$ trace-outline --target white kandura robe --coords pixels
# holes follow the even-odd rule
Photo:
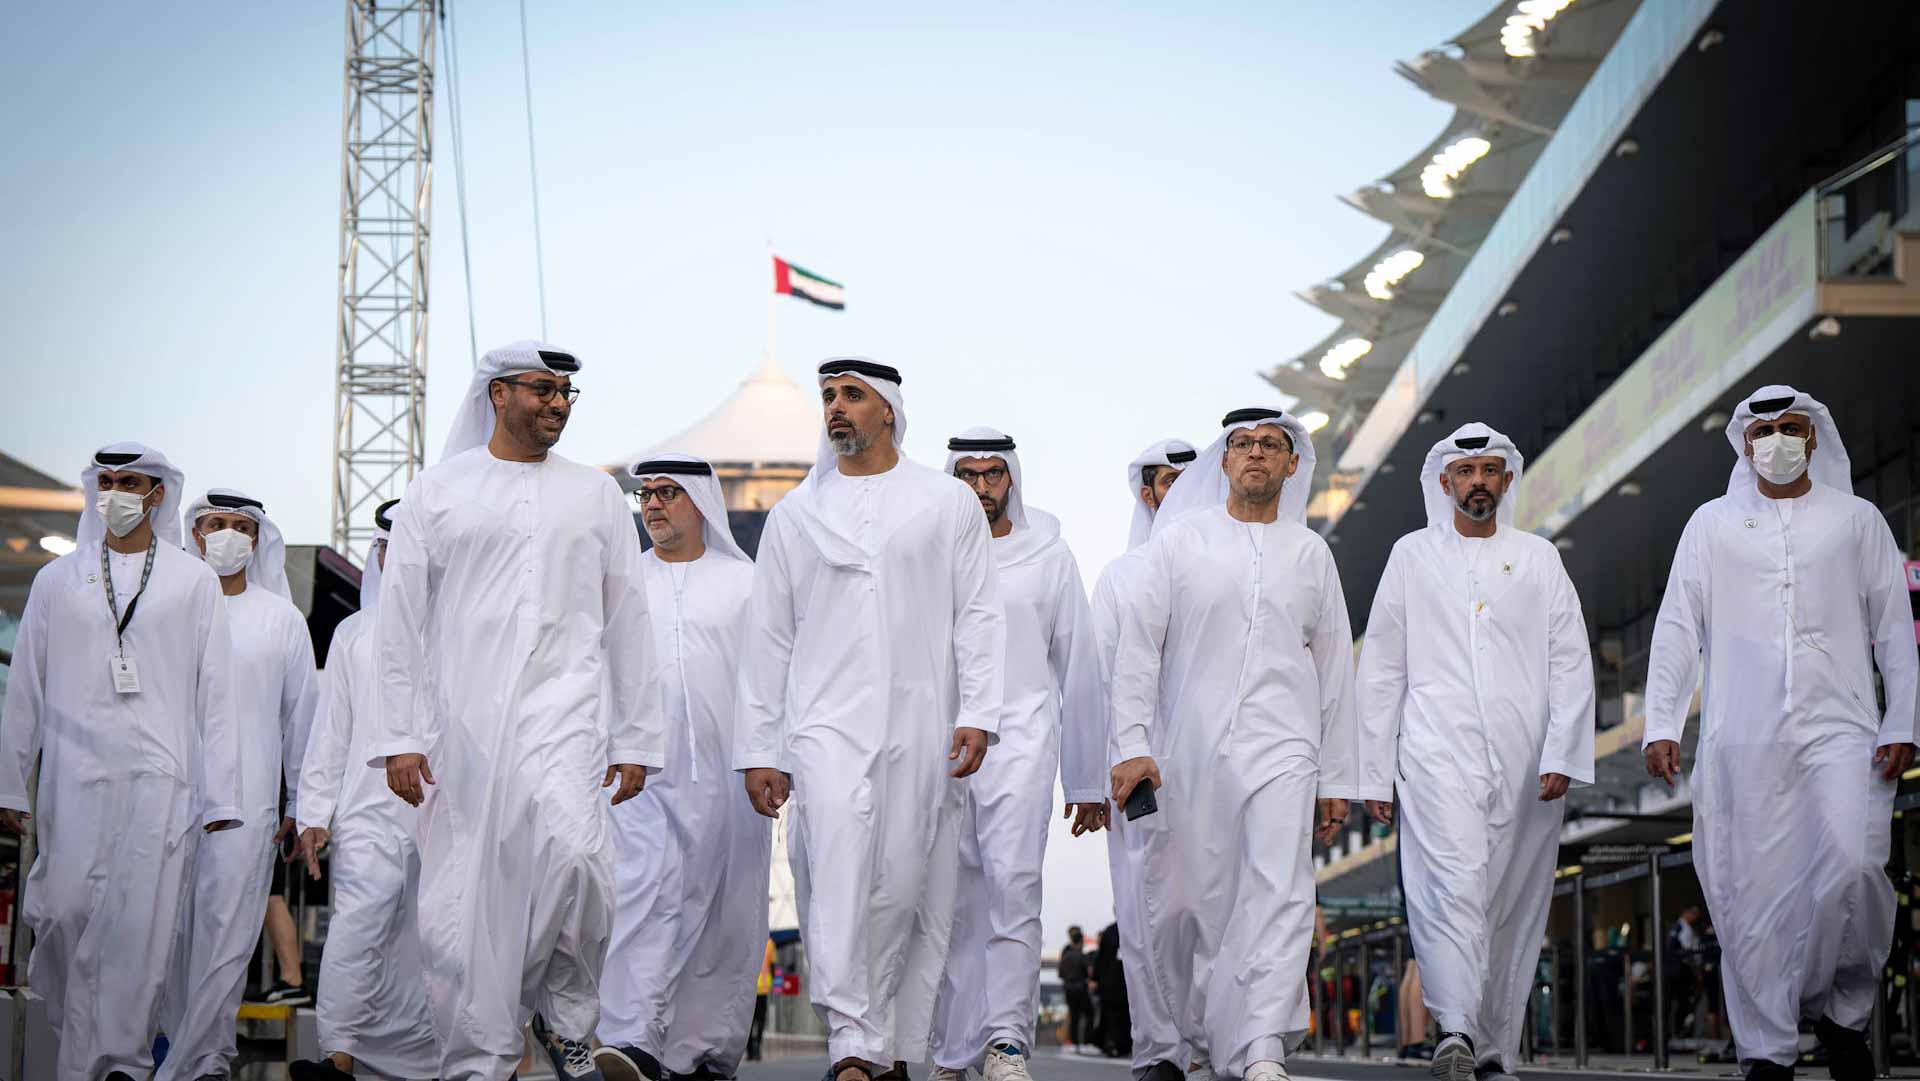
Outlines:
[[[1125,822],[1122,808],[1112,807],[1107,837],[1110,876],[1127,998],[1132,1048],[1132,1072],[1137,1079],[1157,1062],[1180,1063],[1191,1061],[1192,1050],[1185,1047],[1162,986],[1153,976],[1153,958],[1142,900],[1142,852],[1149,823],[1136,829]],[[1095,584],[1090,613],[1104,688],[1110,688],[1123,611],[1135,588],[1128,580],[1144,566],[1138,546],[1111,562]],[[1110,709],[1103,712],[1109,746],[1112,738]]]
[[[168,1004],[163,999],[180,947],[180,921],[187,908],[192,868],[204,824],[243,818],[227,614],[217,579],[204,563],[163,540],[157,547],[152,575],[125,633],[124,654],[137,665],[141,690],[117,695],[108,668],[117,642],[101,583],[98,542],[43,566],[34,579],[16,641],[0,728],[0,807],[33,812],[39,851],[26,883],[21,913],[35,937],[27,981],[47,1002],[50,1021],[60,1038],[59,1076],[95,1079],[116,1068],[140,1077],[152,1068],[151,1046]],[[145,552],[109,556],[122,613],[138,588]],[[30,808],[26,785],[40,756],[37,807]]]
[[[1592,784],[1594,767],[1594,681],[1584,616],[1557,550],[1548,539],[1502,526],[1489,539],[1464,538],[1450,521],[1403,536],[1394,547],[1375,595],[1356,678],[1364,784],[1371,792],[1398,789],[1403,886],[1425,1003],[1442,1030],[1468,1034],[1480,1061],[1498,1060],[1507,1072],[1517,1069],[1522,1020],[1549,908],[1565,801],[1539,802],[1539,776],[1559,772],[1578,785]]]
[[[1254,1061],[1284,1061],[1286,1036],[1307,1029],[1306,970],[1314,923],[1315,891],[1311,853],[1316,798],[1387,798],[1360,786],[1349,621],[1335,565],[1325,541],[1296,521],[1244,524],[1214,505],[1159,524],[1123,615],[1113,677],[1114,763],[1151,754],[1162,774],[1158,814],[1121,825],[1142,830],[1142,904],[1149,927],[1152,968],[1187,1043],[1208,1050],[1215,1072],[1240,1077]]]
[[[322,1054],[345,1053],[364,1067],[389,1077],[430,1078],[439,1072],[440,1054],[428,1005],[417,921],[419,858],[414,839],[417,812],[388,789],[384,771],[366,767],[373,753],[378,705],[373,628],[377,608],[353,613],[335,628],[323,676],[324,694],[302,765],[296,816],[300,830],[317,827],[329,830],[332,913],[322,954],[315,1006],[318,1045]]]
[[[1865,1026],[1891,941],[1896,896],[1885,874],[1895,782],[1882,781],[1872,760],[1876,747],[1913,741],[1919,668],[1901,555],[1880,512],[1865,499],[1816,483],[1805,497],[1771,501],[1750,488],[1712,500],[1694,512],[1679,543],[1655,630],[1648,675],[1646,742],[1681,739],[1702,661],[1701,732],[1691,777],[1694,812],[1694,863],[1723,948],[1726,1006],[1741,1060],[1796,1061],[1798,1021],[1826,1016],[1848,1028]],[[1887,707],[1876,709],[1873,674],[1878,664]]]
[[[419,927],[444,1078],[504,1081],[522,1053],[521,1025],[537,1011],[560,1037],[587,1040],[599,1019],[598,983],[613,918],[613,848],[605,774],[611,763],[662,766],[665,746],[637,534],[626,499],[608,474],[554,455],[535,463],[503,461],[481,445],[428,468],[411,482],[390,540],[375,631],[381,706],[373,762],[402,753],[424,753],[435,776],[419,812]]]
[[[691,1074],[704,1065],[730,1078],[744,1056],[768,934],[771,821],[756,813],[731,768],[739,644],[754,575],[753,563],[709,550],[696,561],[666,564],[651,550],[642,557],[668,732],[667,770],[637,798],[613,810],[616,853],[616,911],[601,992],[600,1043],[644,1049],[675,1074]]]
[[[937,986],[947,957],[957,883],[959,828],[965,786],[949,777],[953,728],[970,727],[994,734],[999,724],[1005,629],[987,526],[974,493],[953,477],[903,459],[887,473],[857,478],[820,468],[773,508],[761,542],[742,663],[734,768],[778,767],[792,774],[789,851],[810,967],[810,997],[829,1028],[829,1059],[925,1061]]]
[[[169,1054],[155,1081],[188,1081],[231,1072],[237,1053],[236,1015],[262,930],[276,851],[272,840],[281,820],[281,786],[284,777],[290,806],[297,797],[300,765],[320,694],[311,640],[303,615],[288,599],[260,585],[250,584],[242,593],[225,597],[232,647],[234,712],[238,723],[243,826],[203,837],[195,864],[189,913],[183,921],[184,954],[175,961],[177,996],[168,1028]]]
[[[934,1063],[954,1069],[983,1068],[987,1048],[1004,1042],[1032,1050],[1041,948],[1042,865],[1054,808],[1056,773],[1069,803],[1100,803],[1106,795],[1104,696],[1088,607],[1077,565],[1052,516],[1029,508],[1030,526],[993,540],[1007,641],[999,738],[984,768],[968,779],[960,843],[959,883],[949,956],[934,1017],[932,1052]]]

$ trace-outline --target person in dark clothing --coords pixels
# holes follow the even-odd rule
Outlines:
[[[1093,966],[1093,981],[1098,990],[1098,1012],[1097,1043],[1108,1057],[1126,1057],[1132,1054],[1132,1043],[1129,1006],[1120,951],[1120,930],[1115,922],[1101,932]]]
[[[1062,982],[1068,1010],[1067,1042],[1070,1050],[1077,1052],[1080,1045],[1089,1042],[1093,1032],[1093,1002],[1091,994],[1089,965],[1083,948],[1083,932],[1077,925],[1068,929],[1068,945],[1062,949],[1058,964],[1058,973]]]

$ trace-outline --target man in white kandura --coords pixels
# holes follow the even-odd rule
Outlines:
[[[1386,793],[1398,787],[1401,856],[1409,927],[1421,966],[1423,1000],[1442,1031],[1429,1071],[1441,1081],[1509,1081],[1517,1065],[1523,1017],[1551,901],[1565,795],[1570,785],[1593,783],[1595,686],[1585,623],[1577,594],[1551,541],[1513,527],[1523,461],[1511,439],[1483,424],[1471,422],[1434,445],[1418,478],[1429,525],[1395,543],[1374,598],[1357,675],[1364,787]],[[1392,822],[1393,802],[1369,798],[1368,810],[1382,825]]]
[[[975,492],[990,529],[1006,626],[1003,702],[992,765],[968,779],[960,845],[959,883],[950,952],[934,1017],[932,1048],[935,1081],[962,1081],[969,1069],[978,1069],[988,1081],[1026,1081],[1037,1013],[1035,973],[1040,970],[1042,869],[1058,773],[1077,835],[1103,827],[1105,706],[1090,618],[1078,567],[1052,515],[1026,504],[1019,457],[1013,439],[992,428],[973,428],[948,441],[947,471]]]
[[[1886,875],[1894,788],[1912,761],[1917,682],[1920,672],[1901,554],[1879,509],[1853,494],[1850,461],[1826,406],[1789,386],[1762,387],[1738,406],[1726,432],[1737,457],[1726,494],[1696,510],[1679,541],[1654,634],[1648,677],[1644,747],[1648,773],[1672,785],[1680,767],[1681,740],[1702,665],[1700,734],[1692,778],[1695,866],[1721,944],[1727,1012],[1740,1058],[1755,1081],[1792,1077],[1801,1020],[1813,1021],[1837,1081],[1867,1081],[1875,1070],[1865,1033],[1894,931],[1895,893]],[[1873,672],[1881,675],[1885,707],[1876,707]]]
[[[323,699],[303,761],[296,815],[309,875],[319,878],[319,853],[331,846],[332,913],[322,955],[315,1009],[320,1061],[295,1062],[289,1070],[291,1081],[345,1081],[359,1065],[384,1077],[421,1078],[437,1075],[441,1056],[429,1012],[417,920],[419,859],[414,840],[417,812],[388,790],[383,773],[366,765],[373,758],[379,703],[374,667],[374,623],[378,617],[381,573],[395,519],[403,513],[399,500],[389,500],[374,511],[374,533],[360,587],[360,609],[336,626],[327,655]]]
[[[35,936],[27,981],[47,1002],[49,1020],[60,1041],[58,1077],[123,1081],[148,1077],[171,971],[184,960],[178,945],[201,836],[241,825],[241,784],[226,607],[214,572],[181,549],[178,510],[185,478],[160,453],[137,443],[117,443],[99,450],[82,473],[82,490],[90,495],[78,527],[76,549],[37,571],[18,630],[0,727],[0,823],[17,834],[31,811],[39,848],[26,883],[22,917]],[[38,759],[37,809],[28,795]]]
[[[754,812],[731,769],[740,639],[755,567],[730,534],[724,495],[708,461],[672,453],[633,465],[643,524],[654,546],[642,558],[668,733],[667,770],[637,798],[614,812],[616,909],[601,993],[596,1060],[608,1081],[661,1081],[668,1076],[708,1081],[733,1077],[744,1054],[753,1012],[756,980],[767,941],[771,823]]]
[[[243,826],[203,839],[195,866],[182,957],[176,958],[174,1015],[167,1026],[170,1051],[155,1081],[192,1081],[229,1076],[238,1055],[236,1017],[261,932],[279,840],[293,831],[293,819],[280,816],[283,778],[290,806],[297,792],[300,764],[320,694],[312,644],[304,616],[292,602],[285,571],[285,541],[260,501],[232,489],[214,488],[188,508],[186,518],[198,553],[219,578],[227,609],[233,666],[232,697],[239,733]]]
[[[829,1055],[837,1081],[904,1074],[906,1061],[925,1061],[936,991],[947,956],[957,886],[959,831],[965,786],[952,782],[978,770],[1000,719],[1005,628],[990,535],[976,496],[952,476],[905,460],[899,450],[906,423],[898,370],[859,358],[836,358],[818,370],[826,424],[816,465],[805,480],[773,507],[762,538],[743,653],[735,761],[756,809],[771,818],[794,795],[789,851],[810,967],[810,995],[829,1032]]]
[[[551,453],[570,417],[580,363],[573,355],[536,342],[519,342],[485,354],[439,463],[414,477],[390,540],[375,635],[381,701],[374,755],[384,763],[390,788],[419,808],[419,928],[445,1081],[508,1079],[522,1054],[521,1025],[531,1015],[534,1035],[562,1079],[599,1078],[590,1043],[599,1015],[599,980],[613,918],[613,842],[606,787],[615,806],[640,793],[648,770],[664,765],[665,741],[638,538],[627,500],[611,476]]]
[[[1183,1071],[1176,1063],[1194,1060],[1193,1048],[1183,1048],[1181,1036],[1161,987],[1152,974],[1143,901],[1139,851],[1145,830],[1128,830],[1109,807],[1108,856],[1116,919],[1119,928],[1132,1051],[1132,1071],[1135,1081],[1179,1081]],[[1097,580],[1090,605],[1103,687],[1110,689],[1122,611],[1132,591],[1127,576],[1143,564],[1139,556],[1152,533],[1153,523],[1173,484],[1198,455],[1186,441],[1169,438],[1147,447],[1128,464],[1127,483],[1133,506],[1127,552],[1110,563]],[[1109,710],[1107,742],[1112,740]]]
[[[1327,543],[1303,525],[1314,459],[1308,432],[1298,420],[1274,409],[1252,408],[1227,414],[1221,435],[1168,492],[1123,612],[1113,676],[1113,798],[1121,808],[1138,783],[1154,784],[1159,813],[1116,824],[1146,833],[1140,852],[1151,966],[1193,1057],[1183,1066],[1251,1081],[1283,1081],[1287,1039],[1307,1029],[1306,979],[1316,900],[1310,849],[1315,835],[1328,840],[1344,821],[1350,798],[1389,796],[1360,787],[1349,616]]]

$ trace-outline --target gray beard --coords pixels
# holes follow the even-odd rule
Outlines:
[[[1470,499],[1456,502],[1456,506],[1460,513],[1473,522],[1482,522],[1492,517],[1498,512],[1498,499],[1490,499],[1482,508],[1471,505]]]
[[[850,434],[838,437],[829,437],[829,444],[838,456],[853,456],[864,452],[872,446],[873,438],[856,430]]]

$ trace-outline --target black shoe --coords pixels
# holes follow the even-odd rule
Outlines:
[[[874,1075],[872,1081],[911,1081],[906,1062],[899,1060],[895,1060],[891,1068]]]
[[[1178,1066],[1165,1060],[1156,1060],[1143,1071],[1140,1081],[1184,1081],[1184,1075]]]
[[[630,1045],[603,1045],[593,1051],[594,1062],[607,1081],[661,1081],[665,1072],[658,1060],[646,1052]]]
[[[104,1081],[134,1081],[133,1077],[122,1071],[114,1071],[105,1076]]]
[[[302,1060],[289,1063],[288,1074],[290,1081],[352,1081],[353,1075],[340,1070],[330,1059],[323,1058],[319,1060]]]
[[[314,1000],[310,989],[302,985],[295,985],[282,981],[277,981],[262,995],[253,1001],[261,1004],[285,1006],[310,1006]]]
[[[1814,1026],[1814,1033],[1827,1053],[1829,1075],[1836,1081],[1872,1081],[1875,1071],[1872,1051],[1865,1032],[1843,1027],[1823,1016]]]
[[[1745,1076],[1746,1081],[1790,1081],[1794,1076],[1794,1067],[1790,1065],[1781,1065],[1768,1060],[1759,1060],[1747,1064]]]

